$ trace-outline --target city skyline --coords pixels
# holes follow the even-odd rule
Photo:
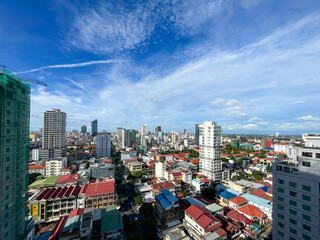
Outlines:
[[[209,120],[217,121],[222,127],[224,133],[261,133],[300,134],[306,132],[317,132],[320,127],[319,102],[319,57],[320,47],[318,30],[320,23],[319,3],[312,1],[261,2],[253,1],[203,1],[199,4],[192,1],[172,4],[152,2],[144,3],[124,3],[120,1],[109,1],[104,4],[96,3],[79,4],[70,2],[47,3],[42,2],[16,4],[12,1],[3,3],[0,25],[0,32],[9,37],[0,39],[1,58],[0,63],[24,76],[45,81],[48,85],[48,93],[40,86],[32,86],[31,99],[31,130],[38,131],[42,126],[42,113],[53,108],[58,108],[67,113],[67,130],[78,129],[85,123],[90,130],[90,120],[99,119],[99,130],[115,131],[116,127],[140,129],[140,125],[147,124],[149,132],[159,124],[167,131],[185,129],[193,133],[194,124]]]

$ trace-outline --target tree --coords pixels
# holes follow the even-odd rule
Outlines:
[[[143,198],[140,196],[142,195],[138,195],[134,197],[135,203],[137,205],[141,205],[143,202]]]
[[[155,239],[155,236],[157,232],[157,223],[156,218],[154,214],[153,208],[150,204],[144,203],[140,208],[140,213],[139,213],[142,217],[142,223],[144,227],[146,237],[151,240]]]
[[[121,194],[119,198],[120,203],[123,204],[125,200],[125,196]]]
[[[242,172],[239,172],[238,175],[240,179],[243,179],[244,177]]]
[[[187,196],[187,192],[184,188],[181,192],[185,198]]]
[[[136,171],[138,172],[134,172],[133,175],[134,178],[141,178],[142,176],[142,172],[140,171]]]
[[[226,162],[230,161],[226,158],[222,157],[221,160],[221,161]]]
[[[263,176],[261,172],[255,171],[254,170],[252,174],[256,181],[257,180],[262,180]]]
[[[38,177],[39,176],[43,176],[39,173],[32,173],[30,174],[29,175],[29,185],[36,181],[36,180]]]

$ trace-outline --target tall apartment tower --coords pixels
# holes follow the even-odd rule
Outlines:
[[[198,145],[199,145],[199,133],[200,129],[199,131],[199,125],[201,124],[195,124],[195,144]]]
[[[303,239],[307,240],[320,239],[320,213],[319,215],[320,204],[320,148],[310,147],[299,148],[298,163],[293,166],[284,161],[274,162],[273,167],[273,235],[272,239],[276,240]]]
[[[154,131],[154,135],[157,136],[158,136],[158,132],[161,131],[161,126],[156,126],[158,127],[155,127]]]
[[[109,133],[99,133],[97,136],[97,158],[102,158],[104,157],[111,158],[111,137]]]
[[[42,148],[41,152],[42,160],[47,160],[50,158],[55,158],[62,157],[66,156],[66,114],[59,109],[52,109],[44,112],[43,117],[43,129],[42,144]]]
[[[86,134],[87,133],[87,129],[86,125],[82,125],[81,128],[81,132],[82,134]]]
[[[221,158],[222,136],[222,131],[221,126],[217,125],[217,123],[212,121],[206,121],[201,125],[199,125],[199,133],[200,155],[200,172],[205,175],[209,178],[215,181],[219,181],[222,177]]]
[[[26,219],[28,215],[27,202],[27,194],[29,179],[28,169],[29,155],[29,133],[30,111],[30,85],[26,83],[5,69],[0,72],[0,239],[24,239],[28,231],[28,223]]]
[[[132,145],[132,131],[130,130],[124,130],[122,133],[122,147],[131,147]]]
[[[119,142],[120,141],[122,140],[122,137],[124,129],[120,127],[117,128],[117,134]]]
[[[141,127],[141,137],[145,136],[146,134],[146,126],[144,125],[142,126]]]
[[[92,135],[93,137],[97,135],[98,133],[98,121],[96,118],[93,122],[92,120],[91,128],[92,132]]]

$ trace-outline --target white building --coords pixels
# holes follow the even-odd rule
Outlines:
[[[222,133],[221,126],[217,125],[217,123],[212,121],[205,121],[203,125],[199,125],[199,134],[200,156],[200,172],[209,178],[215,181],[218,181],[222,179],[221,156],[221,152],[222,142],[221,144],[222,137]]]
[[[302,134],[302,139],[304,140],[306,148],[307,147],[320,147],[320,134],[316,133],[312,133],[314,134]]]
[[[160,162],[156,162],[155,165],[155,174],[157,178],[164,178],[165,173],[166,169],[166,163],[164,162],[158,161]]]
[[[320,203],[320,148],[303,147],[299,149],[298,164],[295,166],[288,165],[285,161],[273,163],[273,197],[275,200],[273,203],[273,239],[277,240],[296,239],[320,239],[319,227],[320,217],[319,213]]]
[[[32,152],[32,159],[33,161],[37,161],[41,160],[41,150],[39,149],[33,149]]]
[[[145,136],[146,134],[146,126],[144,125],[142,126],[141,127],[141,137]]]
[[[67,165],[67,158],[65,157],[61,157],[59,158],[54,158],[48,159],[45,163],[46,169],[46,173],[45,174],[47,178],[47,176],[56,175],[60,175],[61,173],[61,168],[65,168]]]
[[[111,158],[111,137],[109,133],[99,133],[97,136],[97,159],[105,157],[110,158]]]

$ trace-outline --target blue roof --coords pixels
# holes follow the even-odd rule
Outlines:
[[[245,193],[247,194],[243,194],[242,197],[246,199],[247,201],[252,202],[265,207],[271,209],[272,209],[272,205],[268,203],[270,203],[270,201],[260,197],[253,195],[249,193]]]
[[[171,203],[165,198],[163,194],[159,194],[157,195],[156,196],[156,200],[160,202],[160,204],[164,207],[162,208],[166,208],[172,206],[172,203]]]
[[[266,186],[261,188],[264,192],[267,192],[269,187],[270,186]]]
[[[162,193],[166,198],[169,202],[174,203],[172,202],[176,202],[179,200],[167,189],[161,191]]]
[[[236,195],[227,191],[225,191],[221,189],[217,192],[217,196],[218,195],[223,198],[226,199],[230,199],[236,197]]]
[[[204,183],[196,179],[191,180],[201,185],[204,185]]]
[[[198,200],[191,197],[188,197],[186,200],[192,205],[198,205],[203,207],[207,206],[205,204],[199,201]]]
[[[172,206],[174,202],[178,202],[178,200],[169,190],[165,189],[166,190],[162,190],[160,194],[156,195],[156,200],[160,202],[161,205],[165,208]]]

